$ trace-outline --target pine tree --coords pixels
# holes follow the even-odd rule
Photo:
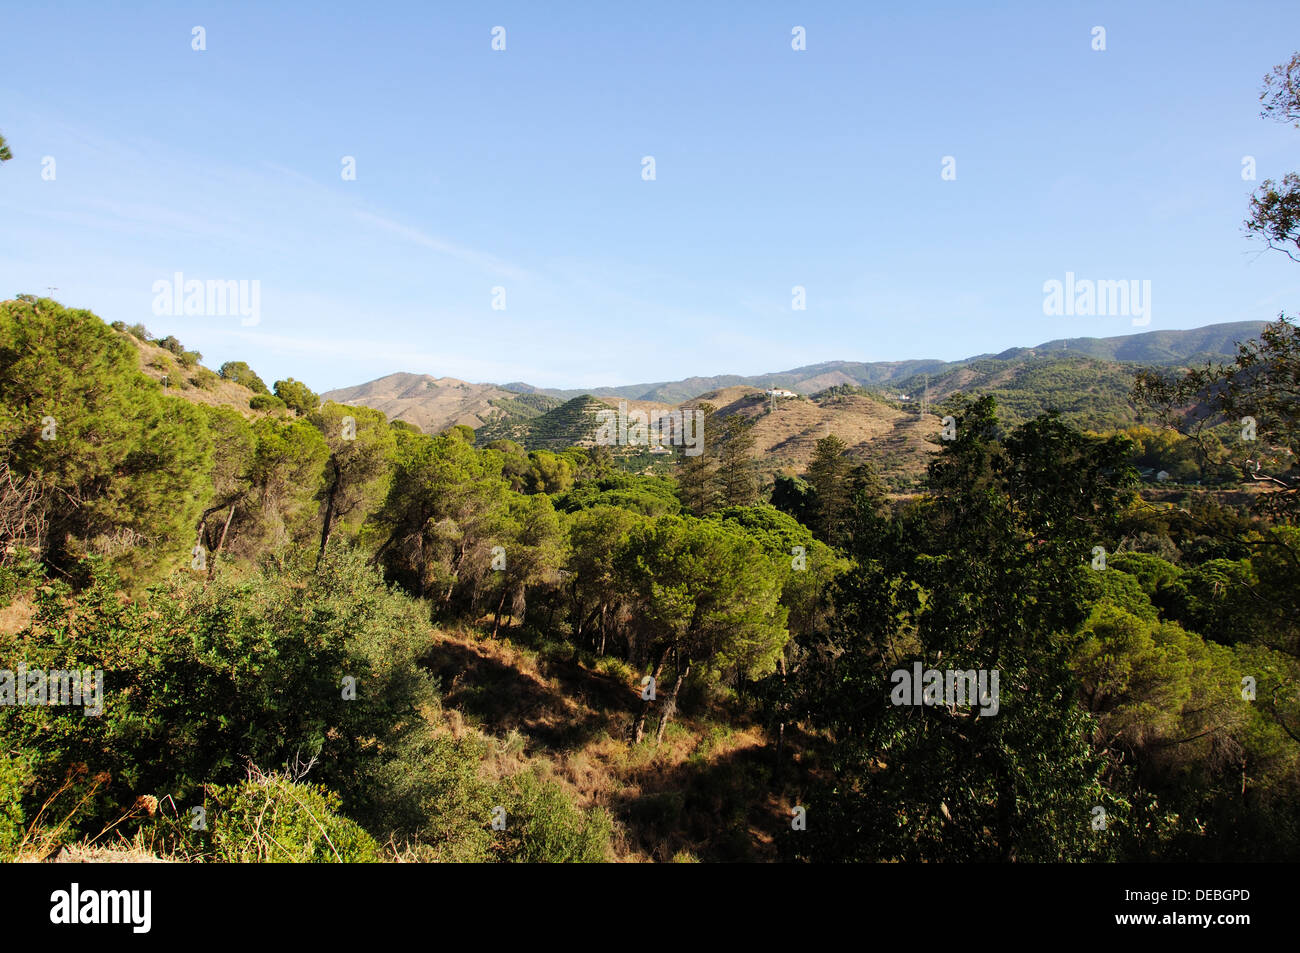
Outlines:
[[[37,545],[47,561],[60,566],[85,553],[97,553],[136,567],[188,560],[198,514],[211,493],[212,443],[202,412],[190,402],[164,395],[158,385],[139,373],[136,349],[90,311],[66,309],[53,300],[26,295],[0,304],[0,455],[11,474],[38,494],[38,503],[28,514],[41,529]]]
[[[842,545],[846,538],[847,524],[852,512],[854,488],[850,480],[853,464],[846,456],[848,448],[844,441],[832,434],[819,440],[808,470],[807,479],[814,492],[811,508],[811,527],[820,539],[831,545]]]
[[[714,426],[716,419],[714,406],[703,402],[698,408],[706,414],[703,420],[703,451],[695,455],[687,455],[683,446],[678,452],[677,474],[679,498],[684,509],[692,515],[703,516],[715,510],[719,506],[720,492],[717,480],[717,458],[714,448]]]
[[[751,453],[755,441],[751,424],[738,415],[733,415],[726,420],[718,453],[718,479],[721,501],[724,506],[748,506],[757,502],[758,495],[756,465]]]

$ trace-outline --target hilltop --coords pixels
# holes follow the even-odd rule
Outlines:
[[[1215,324],[1196,329],[1155,331],[1102,338],[1057,339],[1030,348],[1014,348],[995,354],[987,353],[955,361],[928,359],[868,362],[829,361],[771,373],[748,376],[732,375],[687,378],[683,380],[574,390],[539,388],[516,382],[505,387],[523,393],[540,393],[564,399],[582,395],[677,403],[705,393],[735,386],[788,389],[808,395],[837,385],[878,386],[907,381],[924,374],[941,375],[972,362],[991,360],[1006,361],[1054,356],[1074,356],[1151,365],[1199,364],[1205,360],[1234,356],[1236,342],[1256,336],[1265,323],[1254,321]]]
[[[370,406],[433,433],[459,423],[475,428],[479,444],[505,437],[531,450],[591,445],[598,411],[626,402],[628,409],[657,413],[712,404],[722,420],[736,413],[754,422],[754,452],[765,475],[803,471],[819,438],[834,432],[857,454],[874,459],[884,475],[917,476],[935,447],[931,440],[957,395],[994,394],[1008,423],[1021,422],[1049,409],[1058,409],[1071,424],[1095,430],[1129,425],[1140,418],[1129,398],[1136,373],[1144,367],[1192,365],[1231,357],[1238,342],[1259,333],[1261,322],[1239,322],[1189,330],[1157,331],[1116,337],[1063,339],[952,362],[917,360],[864,363],[837,360],[759,376],[724,375],[578,391],[540,388],[518,381],[499,386],[412,374],[394,374],[369,383],[324,393],[323,398],[349,404]],[[795,392],[798,397],[769,401],[764,392],[775,387]]]
[[[402,420],[426,431],[438,431],[457,424],[477,428],[504,415],[495,402],[515,398],[515,394],[491,384],[474,384],[451,377],[436,378],[428,374],[394,373],[367,383],[328,392],[323,397],[343,404],[367,406],[382,411],[392,420]]]

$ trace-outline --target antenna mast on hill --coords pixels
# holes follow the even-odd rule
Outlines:
[[[921,401],[921,416],[926,415],[928,404],[928,374],[923,374],[923,389]]]

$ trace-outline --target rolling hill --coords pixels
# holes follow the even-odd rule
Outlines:
[[[505,387],[523,393],[542,393],[565,399],[586,394],[601,397],[678,403],[707,392],[735,386],[788,389],[808,395],[839,384],[873,387],[909,381],[922,375],[941,376],[973,362],[1028,360],[1039,357],[1087,357],[1100,360],[1166,366],[1202,363],[1206,359],[1226,358],[1235,354],[1235,343],[1257,335],[1264,322],[1250,321],[1218,324],[1190,330],[1164,330],[1104,338],[1057,339],[1029,348],[1013,348],[997,354],[988,353],[952,362],[930,359],[872,362],[831,361],[755,376],[726,375],[687,378],[683,380],[575,390],[537,388],[516,382]]]
[[[504,401],[513,401],[518,395],[492,384],[474,384],[451,377],[436,378],[426,374],[395,373],[364,384],[328,392],[321,397],[341,404],[366,406],[383,412],[392,420],[402,420],[426,431],[436,432],[451,426],[464,424],[476,429],[509,413],[498,404]]]
[[[1231,357],[1236,342],[1257,335],[1262,322],[1236,322],[1189,330],[1154,331],[1117,337],[1063,339],[958,361],[912,360],[872,363],[831,361],[758,376],[723,375],[644,384],[574,390],[538,388],[525,383],[475,384],[452,378],[403,373],[322,394],[323,398],[347,404],[370,406],[432,432],[457,424],[485,429],[480,438],[508,438],[553,447],[571,425],[572,409],[561,411],[566,402],[589,396],[613,408],[621,398],[637,409],[666,409],[706,396],[777,387],[810,396],[835,387],[866,388],[875,400],[897,410],[927,394],[932,405],[956,393],[993,392],[1011,419],[1023,419],[1054,405],[1080,426],[1131,422],[1136,411],[1126,400],[1135,372],[1141,366],[1178,366]]]

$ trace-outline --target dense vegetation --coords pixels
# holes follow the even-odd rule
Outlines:
[[[838,435],[822,436],[806,472],[759,485],[751,422],[704,405],[707,452],[649,464],[607,447],[568,447],[593,405],[520,397],[519,420],[546,428],[553,447],[529,450],[505,434],[457,426],[429,435],[372,410],[326,402],[293,377],[267,385],[244,361],[209,371],[179,343],[32,295],[0,303],[0,860],[117,848],[203,861],[998,860],[1279,860],[1300,857],[1300,337],[1285,317],[1241,345],[1232,363],[1100,378],[1092,358],[1019,365],[1045,403],[1012,403],[994,358],[979,396],[952,394],[921,493],[889,496],[873,461],[854,458]],[[1250,219],[1275,248],[1296,240],[1285,188],[1266,183]],[[102,672],[102,690],[75,700],[32,672]],[[1266,111],[1299,116],[1295,60],[1277,74]],[[1135,416],[1109,424],[1086,415],[1094,398],[1131,405]],[[233,406],[197,398],[221,384],[242,395]]]
[[[779,480],[763,501],[738,417],[725,421],[713,453],[678,458],[670,477],[618,473],[608,447],[527,452],[507,439],[476,447],[469,427],[427,436],[370,410],[325,403],[292,379],[275,384],[283,406],[263,413],[195,404],[139,373],[136,347],[92,314],[26,296],[0,306],[0,543],[0,656],[9,670],[103,670],[104,712],[97,718],[63,706],[0,706],[0,850],[47,855],[67,844],[129,840],[175,856],[214,859],[601,859],[623,854],[717,857],[765,856],[759,847],[691,829],[709,819],[760,819],[777,856],[812,859],[1285,858],[1300,848],[1297,558],[1300,542],[1286,498],[1295,467],[1282,461],[1264,494],[1185,490],[1177,503],[1142,499],[1135,462],[1208,447],[1214,460],[1186,459],[1239,484],[1256,474],[1229,442],[1192,439],[1214,425],[1205,402],[1191,437],[1168,427],[1088,434],[1051,412],[1010,429],[999,423],[993,397],[963,403],[920,497],[890,501],[867,461],[852,460],[836,436],[824,437],[804,478]],[[446,707],[446,632],[536,646],[610,689],[610,743],[646,753],[672,743],[674,723],[686,717],[691,735],[755,731],[762,744],[724,784],[705,755],[684,763],[695,799],[658,792],[623,800],[585,799],[552,770],[552,757],[574,746],[572,726],[520,739],[488,722],[467,730],[457,716],[489,709],[463,684],[453,688],[458,712]],[[1237,404],[1257,407],[1262,446],[1295,446],[1294,407],[1250,367],[1300,367],[1292,325],[1281,323],[1226,370]],[[890,673],[918,662],[1001,673],[999,710],[891,704]],[[245,364],[226,364],[221,377],[259,380]],[[804,832],[783,815],[798,805],[808,812]],[[1205,390],[1207,379],[1168,383]]]

